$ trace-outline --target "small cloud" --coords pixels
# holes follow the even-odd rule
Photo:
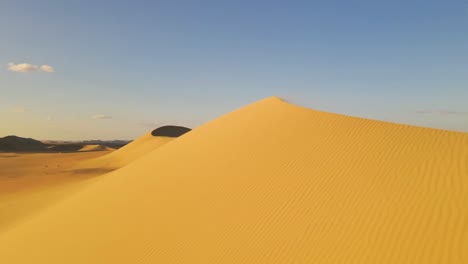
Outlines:
[[[23,107],[14,107],[10,110],[13,112],[18,113],[23,113],[31,111],[27,108]]]
[[[467,115],[468,113],[468,112],[455,111],[451,110],[441,110],[438,112],[442,115]]]
[[[55,71],[53,67],[48,65],[41,65],[40,67],[40,71],[41,70],[45,72],[52,73]]]
[[[46,117],[46,121],[53,121],[53,118],[51,116],[47,116],[49,117]]]
[[[434,112],[430,110],[417,110],[416,113],[421,114],[431,114]]]
[[[20,72],[24,73],[29,72],[44,72],[51,73],[55,71],[53,67],[49,65],[43,65],[39,66],[28,63],[22,63],[18,64],[12,63],[8,63],[7,69],[10,71],[15,72]]]
[[[38,66],[27,63],[18,64],[10,63],[8,65],[8,70],[14,72],[31,72],[36,71],[38,70]]]
[[[92,116],[93,119],[112,119],[112,117],[107,115],[100,114]]]
[[[459,111],[449,110],[434,110],[436,111],[430,110],[417,110],[416,113],[419,114],[430,114],[447,115],[468,115],[468,112]]]

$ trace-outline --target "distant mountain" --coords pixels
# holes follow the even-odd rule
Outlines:
[[[106,149],[105,147],[114,149],[118,149],[132,142],[131,140],[94,140],[74,141],[52,140],[45,140],[41,141],[30,138],[24,138],[10,135],[0,139],[0,152],[25,152],[30,151],[53,152],[72,152],[79,151],[87,145],[98,145],[103,146],[99,149]],[[155,137],[171,137],[173,138],[178,137],[192,130],[189,128],[178,126],[162,126],[152,131],[151,135]]]
[[[2,138],[0,138],[0,151],[9,151],[13,152],[20,151],[35,151],[44,150],[47,146],[47,145],[37,140],[30,138],[24,138],[10,135]]]
[[[108,148],[117,149],[129,143],[131,141],[123,140],[113,140],[109,141],[97,140],[75,141],[60,141],[52,140],[40,141],[30,138],[24,138],[16,136],[7,136],[0,139],[0,152],[28,152],[32,151],[51,152],[72,152],[80,150],[87,145],[101,145]]]

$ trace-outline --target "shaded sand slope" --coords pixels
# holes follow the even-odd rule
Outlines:
[[[83,162],[78,165],[79,167],[100,168],[108,168],[115,169],[120,168],[151,152],[178,137],[192,130],[186,127],[174,126],[162,126],[142,136],[121,148],[105,156],[100,157],[96,159]]]
[[[120,168],[145,155],[174,139],[175,138],[169,137],[162,137],[154,136],[150,133],[148,133],[135,140],[121,148],[107,155],[98,158],[83,162],[78,165],[79,167],[100,168],[106,167],[108,168],[115,169]]]
[[[27,222],[12,229],[0,236],[0,263],[273,263],[468,263],[468,143],[468,134],[386,123],[314,111],[287,104],[273,97],[237,110],[203,126],[119,170],[101,177],[92,185],[57,205],[41,212]]]

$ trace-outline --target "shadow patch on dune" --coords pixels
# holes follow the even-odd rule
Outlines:
[[[12,155],[4,154],[0,154],[0,158],[10,158],[19,157],[16,155]]]
[[[163,126],[153,130],[151,134],[154,136],[169,137],[178,137],[192,130],[189,128],[178,126]]]
[[[86,168],[82,169],[77,169],[69,171],[70,172],[74,174],[84,174],[88,175],[90,174],[95,175],[99,175],[107,173],[115,170],[116,169],[104,168]]]

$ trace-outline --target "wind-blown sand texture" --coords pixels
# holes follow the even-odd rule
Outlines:
[[[42,263],[52,264],[75,263],[305,263],[468,263],[468,134],[381,122],[316,111],[294,106],[272,97],[235,111],[193,130],[126,166],[96,179],[92,184],[0,234],[0,263]]]

